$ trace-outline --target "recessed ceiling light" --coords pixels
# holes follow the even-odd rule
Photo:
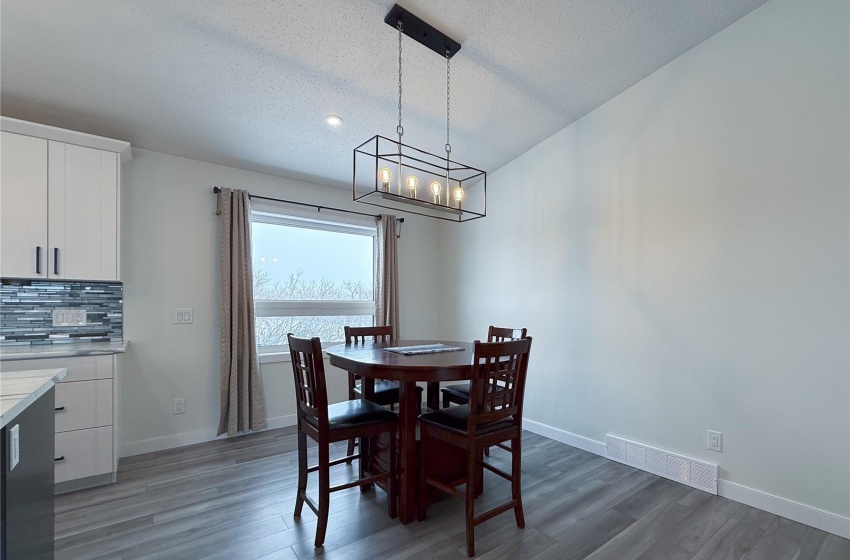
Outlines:
[[[342,124],[342,119],[338,115],[330,114],[332,115],[327,115],[325,118],[325,122],[330,125],[333,126],[338,126]]]

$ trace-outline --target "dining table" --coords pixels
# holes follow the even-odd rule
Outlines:
[[[398,381],[400,391],[399,414],[398,479],[399,519],[404,524],[410,523],[416,516],[417,487],[419,464],[417,445],[417,427],[421,406],[417,383],[428,383],[427,402],[428,408],[435,409],[439,407],[439,382],[470,380],[474,352],[472,343],[466,342],[439,340],[398,340],[390,342],[372,342],[341,344],[326,349],[330,364],[341,369],[361,376],[363,398],[369,399],[374,391],[375,379]],[[445,479],[462,476],[465,456],[460,449],[440,450]],[[440,344],[461,349],[452,351],[409,355],[388,351],[389,348],[427,345]],[[360,451],[369,454],[368,447]]]

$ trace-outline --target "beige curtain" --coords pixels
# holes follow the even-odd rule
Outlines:
[[[220,279],[221,288],[220,313],[220,418],[218,433],[233,436],[240,432],[263,429],[266,425],[263,387],[259,367],[254,326],[255,320],[254,313],[250,198],[245,190],[220,189],[218,204],[220,216]]]
[[[393,329],[393,338],[399,340],[399,290],[397,244],[397,226],[396,216],[383,214],[377,221],[377,240],[376,293],[376,326],[392,325]]]

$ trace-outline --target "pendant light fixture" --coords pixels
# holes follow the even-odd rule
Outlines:
[[[460,49],[460,44],[396,4],[383,21],[398,31],[398,110],[397,141],[378,134],[354,149],[352,193],[354,201],[406,212],[452,221],[462,222],[486,216],[486,172],[451,160],[450,125],[451,59]],[[446,58],[446,140],[444,157],[403,143],[404,129],[402,125],[402,40],[404,34]]]

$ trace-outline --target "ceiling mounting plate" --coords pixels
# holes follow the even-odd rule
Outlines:
[[[385,23],[396,29],[400,20],[403,27],[402,32],[406,35],[432,50],[442,57],[447,57],[446,51],[448,50],[448,58],[453,57],[461,48],[460,44],[421,19],[396,4],[385,17]]]

